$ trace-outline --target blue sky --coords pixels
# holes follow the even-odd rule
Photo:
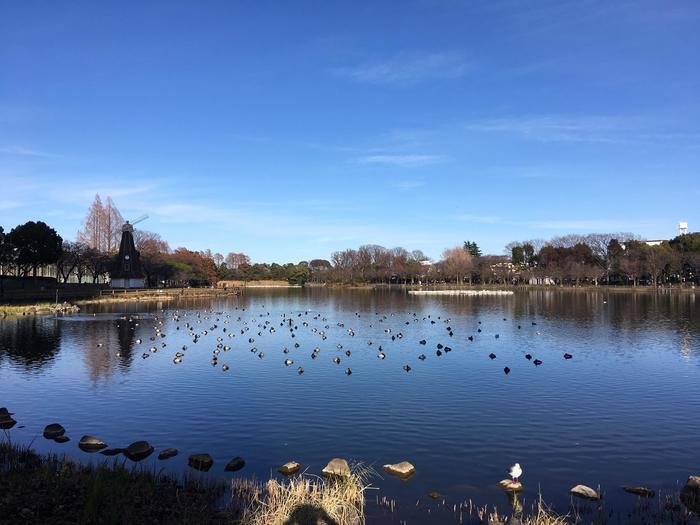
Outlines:
[[[698,1],[489,0],[485,1],[206,1],[85,1],[45,2],[0,0],[0,223],[6,230],[26,220],[43,219],[72,240],[95,193],[111,195],[126,218],[150,214],[143,227],[161,234],[174,247],[247,252],[254,261],[293,261],[328,256],[335,250],[370,243],[424,250],[431,258],[469,238],[489,252],[501,254],[508,241],[573,233],[629,231],[654,239],[675,236],[679,219],[689,221],[691,231],[700,229],[700,8]]]

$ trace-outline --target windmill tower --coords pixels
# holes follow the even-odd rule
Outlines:
[[[131,222],[127,221],[122,227],[122,234],[118,257],[115,270],[111,273],[111,288],[143,288],[145,285],[145,277],[141,268],[139,253],[136,249],[133,236],[134,225],[148,218],[148,215],[144,215]]]

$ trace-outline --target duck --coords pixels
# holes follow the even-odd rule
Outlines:
[[[498,356],[495,355],[497,354],[491,353],[489,354],[489,358],[493,360],[494,359]]]
[[[508,375],[510,372],[511,371],[509,367],[506,366],[503,370],[506,375]]]

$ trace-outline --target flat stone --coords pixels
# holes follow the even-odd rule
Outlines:
[[[242,469],[245,465],[245,461],[240,457],[235,457],[229,461],[225,467],[225,472],[235,472]]]
[[[153,453],[154,449],[147,441],[138,441],[129,445],[124,451],[124,455],[129,459],[133,461],[140,461],[148,457]]]
[[[651,489],[644,487],[638,487],[626,486],[622,488],[625,492],[646,498],[653,498],[655,495],[655,491]]]
[[[118,455],[123,453],[125,449],[119,448],[113,448],[109,449],[110,448],[100,451],[100,454],[110,457]]]
[[[599,493],[593,489],[587,486],[583,485],[577,485],[570,490],[571,494],[581,498],[596,501],[601,499]]]
[[[407,479],[414,475],[416,471],[415,467],[411,463],[407,461],[403,461],[396,464],[387,464],[382,467],[388,473],[402,479]]]
[[[499,487],[506,491],[513,492],[520,492],[522,489],[522,484],[519,482],[515,482],[511,479],[504,479],[499,482]]]
[[[15,426],[17,422],[17,421],[8,416],[5,418],[0,419],[0,429],[4,430],[8,430]]]
[[[195,454],[188,457],[188,465],[192,468],[202,471],[207,471],[211,468],[213,464],[213,460],[209,454]]]
[[[53,423],[46,426],[43,432],[44,438],[49,439],[55,439],[65,434],[65,428],[61,425],[57,423]]]
[[[165,460],[174,457],[179,453],[178,449],[174,448],[167,448],[160,452],[158,456],[159,461],[160,460]]]
[[[349,477],[351,473],[348,463],[345,459],[337,458],[333,458],[321,471],[322,475],[329,477],[335,476],[338,477]]]
[[[105,448],[107,448],[107,444],[95,437],[88,435],[84,435],[80,440],[79,444],[79,448],[84,451],[89,453],[96,452]]]
[[[64,435],[54,438],[54,442],[59,443],[57,444],[62,444],[70,441],[70,439],[68,436]]]
[[[295,461],[291,461],[287,463],[278,468],[278,472],[284,475],[292,475],[301,469],[301,464]]]

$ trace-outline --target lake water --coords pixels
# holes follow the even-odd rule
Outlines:
[[[14,412],[19,425],[8,432],[14,440],[33,444],[37,450],[63,452],[85,460],[105,460],[104,456],[84,454],[76,446],[82,434],[94,434],[116,448],[144,438],[158,449],[176,446],[181,455],[161,463],[152,456],[143,462],[182,473],[190,453],[209,452],[216,462],[209,476],[224,476],[223,465],[234,456],[243,456],[247,467],[234,475],[267,479],[283,463],[295,459],[315,474],[334,456],[376,465],[410,460],[418,473],[406,483],[385,475],[372,481],[379,490],[367,493],[370,503],[385,497],[396,501],[396,512],[390,515],[370,504],[369,523],[453,523],[452,506],[466,500],[508,508],[507,497],[495,486],[515,461],[522,465],[525,507],[541,494],[564,512],[570,504],[569,488],[579,483],[604,489],[606,507],[622,513],[636,502],[620,489],[624,485],[646,485],[658,490],[677,490],[691,474],[700,474],[700,301],[694,294],[611,293],[538,290],[497,297],[419,297],[399,291],[292,289],[249,292],[239,298],[87,307],[78,316],[25,318],[0,321],[0,404]],[[54,421],[63,424],[72,440],[60,446],[41,437],[43,426]],[[219,338],[231,349],[220,353],[216,367],[210,363]],[[426,497],[429,490],[445,494],[445,506]],[[174,353],[188,346],[181,364],[173,364]],[[438,343],[453,350],[436,356]],[[200,336],[195,344],[186,323]],[[151,340],[157,326],[165,336]],[[537,367],[525,355],[543,361]],[[387,358],[377,359],[380,345]]]

